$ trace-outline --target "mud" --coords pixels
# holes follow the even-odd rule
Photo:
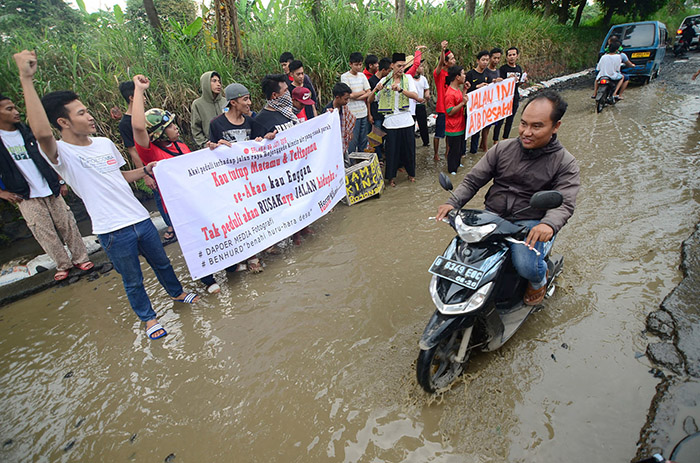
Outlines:
[[[429,461],[434,462],[629,461],[634,455],[651,398],[659,381],[644,353],[651,336],[644,332],[646,317],[680,281],[678,244],[690,235],[699,219],[697,97],[680,89],[693,72],[678,67],[668,79],[630,88],[624,101],[596,115],[587,85],[563,92],[570,105],[558,136],[580,162],[583,184],[574,217],[558,236],[554,249],[566,257],[558,289],[500,351],[475,354],[463,378],[442,396],[427,396],[414,381],[418,338],[434,309],[428,293],[429,266],[454,234],[450,228],[427,220],[447,197],[436,182],[445,162],[432,163],[432,149],[417,149],[417,182],[412,184],[399,174],[396,186],[379,197],[350,207],[340,206],[314,225],[316,234],[277,258],[267,259],[263,274],[219,274],[222,291],[193,305],[174,304],[147,269],[144,284],[169,335],[159,342],[149,342],[129,306],[118,275],[114,271],[64,287],[55,287],[7,305],[0,312],[0,461],[161,461],[332,462]],[[189,289],[204,289],[190,280],[176,244],[166,248],[176,270]],[[479,155],[466,157],[459,177],[478,161]],[[469,205],[482,206],[483,192]]]

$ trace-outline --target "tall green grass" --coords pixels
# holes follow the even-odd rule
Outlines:
[[[0,58],[6,65],[0,67],[1,91],[9,95],[21,106],[22,100],[12,53],[25,48],[38,50],[40,71],[37,76],[37,85],[40,93],[61,89],[75,90],[97,118],[100,134],[119,142],[117,122],[109,117],[110,109],[115,106],[125,109],[126,105],[118,91],[118,83],[140,73],[147,75],[152,83],[148,93],[150,106],[164,107],[176,113],[186,142],[191,142],[189,135],[190,103],[200,95],[199,75],[210,70],[218,70],[224,83],[241,82],[251,90],[255,109],[260,109],[264,102],[258,83],[265,74],[280,72],[278,58],[283,51],[290,51],[301,60],[317,88],[322,105],[330,100],[332,86],[348,67],[348,55],[355,51],[387,56],[396,51],[412,53],[417,45],[426,45],[428,49],[424,56],[428,75],[438,61],[440,41],[448,40],[460,64],[468,68],[474,65],[476,52],[484,48],[517,46],[521,51],[521,63],[533,80],[541,79],[595,64],[599,45],[605,31],[594,27],[573,29],[534,13],[516,9],[495,12],[487,19],[478,17],[466,22],[463,14],[444,6],[419,8],[401,24],[392,18],[387,8],[359,9],[340,0],[335,4],[327,2],[317,24],[313,22],[307,8],[286,8],[275,21],[245,21],[243,25],[244,60],[235,60],[208,46],[203,38],[186,42],[166,34],[163,41],[165,49],[159,48],[149,28],[137,22],[121,23],[104,14],[104,20],[84,24],[79,34],[59,36],[50,31],[42,33],[32,30],[16,30],[12,36],[4,39]]]

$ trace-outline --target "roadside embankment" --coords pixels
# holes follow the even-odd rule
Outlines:
[[[656,371],[655,374],[662,377],[652,401],[646,423],[642,429],[636,459],[641,459],[658,452],[669,458],[675,445],[685,437],[698,432],[698,423],[700,423],[700,223],[690,237],[683,242],[680,268],[683,275],[682,281],[662,302],[659,309],[649,314],[647,321],[647,331],[659,339],[649,343],[646,353],[649,359],[668,372]]]

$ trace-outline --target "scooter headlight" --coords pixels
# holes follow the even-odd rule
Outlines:
[[[459,214],[455,218],[455,229],[462,240],[468,243],[473,243],[480,242],[497,228],[497,224],[491,223],[479,226],[469,226],[464,224]]]
[[[435,305],[439,312],[448,315],[455,315],[467,313],[478,309],[484,304],[490,293],[494,283],[490,282],[480,288],[469,297],[466,301],[455,304],[447,304],[443,303],[439,296],[437,288],[438,278],[437,276],[433,276],[431,280],[430,289],[430,294]]]

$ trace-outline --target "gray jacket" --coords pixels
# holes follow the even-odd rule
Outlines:
[[[578,191],[580,187],[579,168],[575,159],[558,141],[555,134],[545,147],[533,150],[523,149],[519,139],[503,140],[489,150],[466,176],[463,181],[454,191],[455,198],[449,199],[447,203],[459,209],[475,196],[478,190],[493,179],[493,184],[487,191],[484,208],[508,219],[515,212],[528,206],[531,196],[538,191],[547,190],[558,190],[564,197],[563,204],[558,208],[546,211],[534,210],[525,211],[514,218],[518,220],[535,219],[550,226],[556,234],[573,214]]]

